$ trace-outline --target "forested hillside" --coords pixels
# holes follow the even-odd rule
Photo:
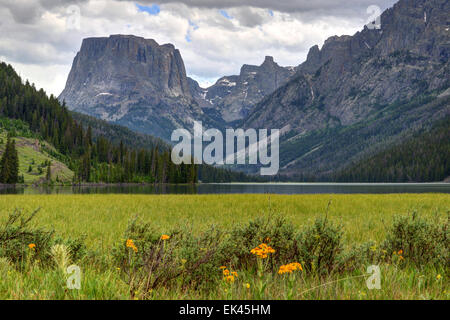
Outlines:
[[[191,183],[197,181],[197,168],[193,165],[184,165],[176,166],[170,160],[170,151],[166,146],[161,147],[156,144],[149,149],[139,148],[127,141],[127,143],[120,141],[120,137],[114,137],[114,142],[109,139],[108,132],[95,138],[91,127],[84,128],[80,122],[76,121],[64,105],[60,104],[54,96],[48,97],[42,89],[38,90],[28,82],[24,84],[11,65],[0,63],[0,117],[22,120],[29,125],[31,131],[54,146],[56,151],[67,157],[65,161],[69,168],[75,172],[74,182],[147,182],[170,183]]]
[[[410,138],[400,144],[389,148],[375,155],[360,161],[337,174],[335,180],[342,182],[429,182],[442,181],[450,176],[450,116],[438,122],[429,130],[424,129],[416,133]]]
[[[22,130],[19,135],[22,142],[32,138],[38,139],[45,149],[43,156],[35,154],[39,160],[43,157],[52,157],[52,173],[55,167],[65,167],[62,173],[53,173],[53,178],[65,181],[73,170],[73,183],[88,182],[125,183],[130,182],[163,183],[195,183],[199,178],[204,182],[227,182],[248,181],[256,179],[237,172],[204,165],[174,165],[170,159],[171,147],[160,139],[147,135],[134,132],[127,128],[91,117],[70,111],[53,96],[48,97],[42,89],[38,90],[28,81],[24,83],[11,66],[0,62],[0,117],[20,120]],[[35,165],[29,155],[26,160],[20,162],[21,170],[20,176],[24,175],[26,184],[36,180],[29,175],[37,175],[41,178],[42,173],[24,172],[23,166]],[[43,165],[39,162],[33,170],[38,170]]]
[[[71,111],[70,113],[75,121],[82,124],[85,127],[91,127],[94,141],[98,137],[108,137],[108,140],[114,144],[119,145],[121,141],[128,146],[132,145],[135,148],[152,149],[156,146],[160,146],[160,149],[169,150],[170,146],[163,140],[146,134],[138,133],[129,129],[126,127],[115,124],[77,112]]]
[[[6,118],[0,118],[0,155],[2,160],[0,163],[0,171],[8,172],[12,178],[6,179],[6,173],[0,173],[0,183],[10,183],[40,184],[47,183],[68,184],[72,182],[74,174],[72,170],[69,169],[67,164],[70,163],[70,159],[57,151],[53,146],[46,142],[38,139],[40,138],[30,130],[28,125],[22,121]],[[8,142],[14,142],[14,148],[17,153],[18,164],[14,157],[13,152],[7,152],[8,148]],[[5,165],[7,157],[10,163]]]

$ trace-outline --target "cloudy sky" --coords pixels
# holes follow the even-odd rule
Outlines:
[[[143,0],[0,0],[0,61],[11,63],[21,75],[50,93],[57,95],[62,91],[74,57],[79,49],[83,38],[96,36],[108,36],[112,34],[130,34],[155,39],[159,44],[172,43],[181,51],[188,75],[199,81],[201,85],[206,86],[216,81],[219,77],[238,73],[242,64],[261,64],[267,54],[275,57],[275,61],[284,66],[298,65],[303,62],[310,47],[316,44],[321,46],[326,38],[333,35],[353,34],[361,29],[371,15],[368,11],[369,6],[375,5],[382,10],[392,6],[397,0],[223,0],[163,0],[159,1]]]

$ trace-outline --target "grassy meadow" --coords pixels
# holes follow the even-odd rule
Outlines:
[[[53,252],[48,254],[36,248],[28,248],[25,242],[18,242],[17,251],[24,252],[16,262],[6,257],[0,259],[0,299],[449,299],[448,263],[434,264],[415,259],[413,248],[395,248],[394,252],[387,252],[388,245],[383,243],[388,237],[396,215],[409,215],[414,212],[439,226],[447,223],[450,210],[450,194],[337,195],[115,195],[0,195],[0,221],[4,222],[15,209],[28,213],[41,208],[28,227],[33,229],[54,230],[56,239],[83,239],[84,253],[77,258],[68,256],[61,264]],[[321,232],[334,242],[334,229],[320,226],[297,235],[296,231],[314,225],[317,219],[324,219],[328,225],[341,226],[340,249],[330,249],[334,258],[345,252],[346,264],[339,265],[337,257],[324,272],[314,267],[322,257],[320,251],[318,260],[296,248],[297,255],[290,255],[292,242],[306,244],[320,240]],[[82,268],[81,290],[67,290],[64,271],[70,261]],[[270,226],[265,237],[252,230],[251,220],[276,216],[285,218],[284,224]],[[381,290],[368,290],[366,283],[366,266],[379,263],[381,271]],[[246,250],[265,242],[277,252],[264,260]],[[293,262],[299,262],[304,268],[287,274],[277,273],[279,266]],[[364,251],[360,248],[353,250],[355,246],[367,244],[368,260],[355,267],[358,253]],[[188,264],[196,259],[195,249],[210,260]],[[141,222],[125,234],[131,220],[137,215]],[[220,251],[233,253],[237,257],[234,261],[220,256]],[[228,281],[220,262],[224,263],[227,271],[238,274]],[[138,264],[150,256],[155,259],[150,266]],[[139,229],[143,222],[151,223],[151,232]],[[304,261],[294,261],[300,257],[311,258],[310,269]],[[214,260],[208,252],[212,246],[221,248],[214,252]],[[448,253],[448,238],[443,241],[444,252]],[[222,232],[216,237],[211,225]],[[160,240],[160,235],[170,235],[168,240]],[[43,247],[49,244],[37,236]],[[274,232],[278,228],[290,236]],[[136,244],[128,246],[127,240],[134,240]],[[249,247],[240,248],[248,239]],[[175,280],[169,279],[171,275],[179,275]],[[183,237],[176,230],[183,230]],[[313,241],[308,238],[313,233]],[[352,267],[347,266],[351,259]],[[140,255],[149,252],[147,256]]]
[[[51,163],[51,176],[54,182],[57,179],[59,183],[71,183],[73,178],[74,173],[67,166],[50,155],[46,150],[50,150],[53,152],[57,153],[54,147],[45,142],[42,142],[35,138],[25,137],[14,137],[19,158],[19,176],[23,175],[25,184],[29,185],[35,183],[41,183],[45,181],[47,166],[44,164],[49,160]],[[7,139],[6,131],[0,132],[0,142],[3,141],[3,144],[0,143],[0,156],[3,152]]]

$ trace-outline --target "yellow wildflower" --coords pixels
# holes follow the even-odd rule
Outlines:
[[[438,280],[440,280],[442,276],[439,274],[438,274],[436,278]]]
[[[27,246],[31,249],[34,250],[36,246],[34,243],[31,243]]]
[[[295,262],[289,264],[280,266],[278,273],[279,274],[291,273],[298,270],[303,271],[303,269],[300,263]]]
[[[164,240],[162,241],[170,239],[170,236],[166,235],[162,235],[161,238],[161,240]]]
[[[257,247],[251,250],[250,252],[260,258],[264,259],[268,257],[268,254],[273,253],[275,253],[275,250],[266,244],[264,242]]]
[[[134,243],[132,239],[128,239],[126,242],[126,247],[131,248],[136,252],[138,252],[138,250]]]
[[[246,283],[245,286],[248,290],[250,288],[250,284],[248,283]]]

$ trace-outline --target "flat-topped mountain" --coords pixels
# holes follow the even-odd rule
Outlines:
[[[84,39],[80,50],[75,58],[64,90],[59,97],[60,101],[65,101],[69,109],[85,113],[112,122],[118,123],[139,131],[167,138],[174,128],[189,125],[192,119],[203,120],[203,111],[192,97],[184,64],[179,51],[171,44],[160,45],[154,40],[128,35],[113,35],[106,38],[92,38]]]

